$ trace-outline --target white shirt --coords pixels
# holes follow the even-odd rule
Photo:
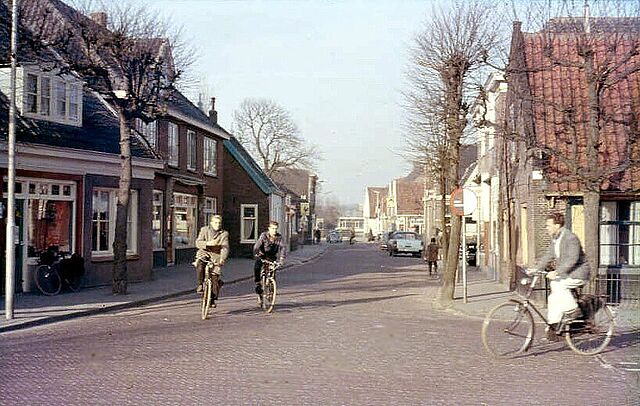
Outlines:
[[[559,258],[560,254],[560,242],[565,230],[563,226],[560,230],[560,231],[554,242],[554,250],[556,258]]]

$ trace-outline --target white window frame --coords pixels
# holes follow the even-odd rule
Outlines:
[[[195,243],[198,235],[198,200],[196,195],[177,192],[173,193],[174,210],[173,219],[174,225],[177,229],[177,219],[178,209],[183,208],[189,210],[193,210],[194,226],[190,233],[189,238],[192,242],[190,244],[180,247],[175,247],[179,249],[184,248],[191,248],[195,247]],[[176,239],[176,230],[174,227],[174,233],[173,238]]]
[[[217,141],[213,139],[208,137],[204,137],[203,160],[203,170],[205,174],[213,176],[217,176]]]
[[[93,250],[93,241],[91,241],[92,253],[92,257],[106,257],[113,256],[113,244],[115,237],[115,230],[117,203],[117,189],[103,188],[94,188],[92,192],[92,217],[94,208],[93,201],[95,193],[106,192],[109,194],[109,201],[108,224],[109,229],[107,250]],[[127,222],[127,255],[133,255],[137,254],[138,240],[138,194],[137,190],[131,190],[129,205],[129,210]],[[93,233],[94,220],[92,219],[91,228],[91,233]]]
[[[136,118],[135,121],[136,130],[140,135],[146,139],[149,145],[153,150],[157,151],[158,139],[157,126],[156,121],[152,121],[146,124],[141,118]]]
[[[68,75],[58,75],[54,72],[43,72],[30,68],[21,68],[18,73],[18,80],[22,82],[22,93],[19,97],[23,100],[17,102],[23,116],[50,121],[68,125],[82,126],[83,87],[83,83],[75,77]],[[28,111],[28,104],[29,96],[35,97],[35,104],[36,112]],[[36,77],[35,93],[29,91],[29,76]],[[64,112],[58,112],[58,101],[64,103]]]
[[[179,167],[179,129],[177,124],[169,122],[168,124],[167,137],[167,157],[168,165],[174,167]]]
[[[159,232],[160,246],[158,247],[153,246],[153,250],[164,250],[164,226],[163,228],[164,220],[164,192],[161,190],[153,190],[152,209],[152,246],[153,244],[153,237],[157,230],[156,226],[155,221],[159,221]],[[159,216],[159,220],[154,219],[156,208],[158,208]]]
[[[197,165],[197,136],[195,131],[191,130],[187,130],[187,169],[195,172]]]
[[[259,232],[258,227],[258,204],[240,204],[240,219],[241,243],[249,243],[256,242],[258,237]],[[246,235],[246,231],[244,225],[246,220],[253,220],[254,224],[255,234],[256,238],[248,239]],[[255,216],[251,217],[249,216],[245,216],[244,208],[254,208]]]

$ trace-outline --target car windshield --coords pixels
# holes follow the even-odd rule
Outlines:
[[[417,239],[417,235],[413,233],[396,233],[393,237],[393,238],[398,239],[412,240],[416,240]]]

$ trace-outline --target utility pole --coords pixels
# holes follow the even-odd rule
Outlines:
[[[7,320],[13,319],[15,279],[15,243],[14,239],[15,233],[15,152],[16,130],[15,126],[16,104],[17,34],[18,6],[17,6],[18,0],[12,0],[11,46],[10,59],[11,63],[10,82],[9,119],[8,138],[8,192],[6,216],[7,220],[6,226],[5,275],[5,314]]]

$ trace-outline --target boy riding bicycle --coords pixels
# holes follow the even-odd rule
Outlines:
[[[262,259],[264,259],[282,264],[286,255],[286,248],[281,234],[277,233],[279,225],[277,221],[270,221],[267,231],[262,233],[256,242],[253,250],[254,254],[257,258],[254,265],[254,273],[255,291],[258,296],[258,301],[261,305],[261,299],[262,289],[260,283],[261,279],[261,275],[260,275],[263,264]]]

